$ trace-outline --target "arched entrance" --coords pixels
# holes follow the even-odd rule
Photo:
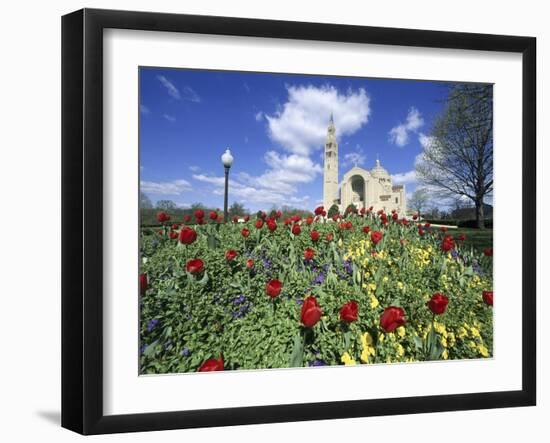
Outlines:
[[[365,181],[363,177],[359,175],[355,175],[350,178],[351,188],[351,202],[357,207],[364,207],[365,203],[365,198],[366,192],[365,185]]]

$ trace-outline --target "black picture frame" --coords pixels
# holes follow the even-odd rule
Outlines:
[[[190,15],[84,9],[63,16],[62,21],[62,426],[82,434],[96,434],[311,420],[525,406],[536,405],[536,84],[536,38],[432,31]],[[103,30],[107,28],[324,41],[507,52],[522,54],[523,77],[522,118],[522,183],[523,187],[522,218],[522,390],[511,391],[297,404],[291,404],[107,416],[103,412],[103,341],[102,336],[103,196],[103,87]]]

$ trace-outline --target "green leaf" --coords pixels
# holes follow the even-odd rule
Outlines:
[[[303,367],[303,356],[304,352],[302,339],[299,333],[294,337],[294,342],[289,364],[291,368],[292,367]]]
[[[156,350],[156,348],[158,344],[158,340],[156,340],[153,342],[144,349],[143,354],[145,356],[149,357],[153,356]]]

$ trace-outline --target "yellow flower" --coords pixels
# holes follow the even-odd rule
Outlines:
[[[341,360],[344,365],[356,365],[356,361],[352,358],[348,352],[346,352],[341,356]]]
[[[468,336],[468,332],[467,331],[464,327],[460,327],[458,330],[458,334],[459,338],[463,339],[463,338]]]
[[[386,282],[390,279],[389,278],[388,276],[384,276],[383,279],[384,282]]]
[[[480,354],[481,355],[484,357],[489,357],[489,353],[487,348],[482,344],[480,342],[477,347]]]
[[[370,305],[371,309],[374,309],[378,307],[379,306],[379,302],[377,298],[373,295],[371,295],[370,298]]]
[[[472,349],[476,349],[477,345],[474,341],[470,341],[466,344]]]
[[[448,352],[446,348],[442,353],[442,355],[441,355],[444,360],[447,360],[448,358]]]
[[[455,336],[453,332],[449,332],[447,338],[449,347],[455,346],[454,345],[456,341]]]
[[[404,284],[401,282],[397,282],[397,285],[398,289],[403,290],[404,288]]]
[[[404,326],[401,326],[396,329],[396,330],[399,337],[402,338],[406,335],[406,331]]]
[[[480,333],[478,329],[474,327],[470,328],[470,331],[473,337],[480,337]]]
[[[448,346],[448,343],[446,338],[444,337],[442,337],[441,340],[441,345],[445,348],[449,347]]]
[[[399,357],[403,357],[405,352],[405,351],[402,345],[398,343],[396,347],[397,353],[397,354]]]
[[[363,348],[365,348],[373,345],[373,339],[370,333],[369,332],[365,332],[361,337],[361,341]]]

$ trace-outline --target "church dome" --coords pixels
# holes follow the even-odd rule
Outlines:
[[[391,177],[390,176],[387,170],[380,165],[380,162],[377,158],[376,162],[376,166],[370,171],[372,176],[375,178],[379,178],[377,179],[384,178],[388,179]]]

